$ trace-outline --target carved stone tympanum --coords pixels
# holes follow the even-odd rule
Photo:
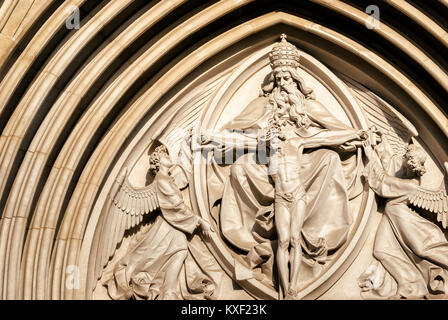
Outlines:
[[[445,184],[436,189],[422,185],[418,178],[425,173],[424,164],[429,155],[420,147],[414,126],[384,101],[370,99],[372,93],[344,76],[338,76],[311,56],[298,50],[283,33],[280,41],[256,52],[243,61],[212,78],[209,83],[195,88],[179,103],[178,112],[154,135],[148,149],[146,186],[136,187],[131,180],[137,180],[131,170],[123,169],[110,192],[108,201],[103,209],[104,221],[95,260],[95,275],[111,299],[211,299],[230,298],[235,290],[243,291],[238,297],[265,299],[288,299],[317,298],[329,290],[354,262],[366,271],[350,278],[363,298],[411,297],[418,298],[444,295],[447,289],[448,243],[442,229],[447,226],[448,212]],[[356,260],[366,241],[367,233],[377,233],[370,259]],[[382,216],[378,227],[372,223],[372,215],[379,212]]]

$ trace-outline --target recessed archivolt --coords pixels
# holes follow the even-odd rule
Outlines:
[[[253,33],[258,32],[278,23],[285,23],[285,22],[298,28],[304,28],[309,31],[313,31],[321,36],[335,38],[337,36],[339,41],[349,42],[353,46],[354,50],[366,50],[348,39],[336,34],[325,28],[319,27],[308,21],[283,13],[274,13],[259,18],[242,25],[226,33],[200,48],[190,56],[186,58],[178,65],[191,66],[189,70],[174,67],[153,86],[166,91],[175,83],[176,79],[180,79],[201,63],[201,61],[212,56],[221,50],[223,50],[228,46]],[[153,104],[161,93],[150,89],[134,104],[130,108],[117,123],[116,126],[123,130],[124,126],[128,127],[127,132],[132,129],[132,123],[136,124],[139,120]],[[388,67],[386,62],[375,56],[369,54],[369,62],[379,67]],[[101,164],[102,168],[97,164],[92,163],[92,167],[88,165],[85,169],[90,171],[91,173],[106,169],[108,165]],[[107,138],[111,144],[117,144],[114,148],[120,148],[119,135],[114,134],[111,130],[111,136]],[[103,159],[105,163],[111,157],[97,155],[95,154],[92,158]],[[108,147],[103,148],[108,152],[112,149],[109,143]],[[84,201],[87,199],[83,196],[76,201]],[[395,76],[400,80],[400,74],[396,71]],[[126,134],[121,134],[121,136],[126,136]],[[102,152],[97,149],[96,152]],[[217,46],[221,43],[221,47]],[[392,70],[393,67],[389,66]]]
[[[72,177],[81,160],[81,156],[104,119],[129,86],[136,81],[141,74],[160,59],[164,53],[191,34],[250,1],[224,1],[208,7],[171,31],[144,52],[129,65],[123,67],[120,72],[101,92],[79,121],[61,150],[46,182],[31,221],[22,258],[22,248],[25,237],[25,229],[33,196],[38,187],[36,179],[43,172],[49,153],[67,121],[67,116],[73,112],[91,82],[128,44],[153,23],[183,1],[162,1],[133,23],[118,36],[118,40],[111,42],[86,65],[63,92],[46,117],[34,138],[17,175],[1,220],[0,272],[3,276],[0,290],[2,298],[84,298],[87,294],[84,286],[74,292],[65,288],[65,266],[74,265],[83,266],[83,279],[86,278],[89,247],[90,240],[84,242],[83,253],[81,249],[85,228],[90,218],[98,220],[98,216],[90,215],[100,186],[128,136],[139,122],[163,95],[202,63],[239,41],[273,26],[281,24],[305,31],[335,44],[360,57],[396,83],[430,116],[444,134],[448,136],[447,118],[412,81],[383,59],[349,38],[306,19],[281,12],[273,12],[246,22],[216,37],[188,55],[164,74],[121,114],[91,155],[73,191],[67,208],[62,208],[63,203],[72,182]],[[10,121],[1,141],[1,177],[7,177],[13,159],[20,149],[21,140],[45,96],[50,93],[52,86],[72,55],[87,38],[93,36],[100,25],[110,19],[126,5],[127,1],[116,1],[104,7],[91,22],[92,27],[84,26],[56,53],[53,67],[43,71],[22,100]],[[6,103],[36,54],[41,51],[46,42],[67,18],[67,6],[75,4],[80,5],[83,1],[65,2],[28,46],[0,84],[0,110],[4,109]],[[431,64],[430,58],[412,56],[428,68]],[[56,226],[61,212],[64,212],[60,230],[54,243]],[[382,35],[401,48],[396,39],[385,29]],[[440,81],[447,75],[438,73],[433,76]],[[7,192],[3,183],[1,191]],[[22,265],[22,273],[17,269]]]
[[[41,125],[30,146],[22,164],[22,169],[17,176],[4,212],[4,217],[12,218],[11,227],[14,231],[12,239],[13,243],[22,242],[25,219],[13,219],[19,217],[27,216],[38,181],[35,177],[42,173],[48,156],[64,126],[75,109],[82,96],[88,89],[95,77],[100,75],[100,70],[107,67],[108,63],[119,55],[123,50],[121,43],[125,44],[128,39],[135,39],[139,34],[124,33],[95,57],[71,83],[60,96]],[[55,82],[63,71],[69,66],[72,59],[88,42],[104,24],[127,6],[130,2],[120,1],[105,7],[98,13],[98,17],[92,19],[61,48],[45,67],[26,94],[10,119],[3,133],[1,161],[3,172],[9,172],[15,155],[19,150],[20,141],[44,99],[50,92]],[[30,252],[34,253],[32,258],[39,256],[41,246],[39,241],[50,242],[53,237],[51,233],[55,230],[56,219],[48,221],[40,214],[46,211],[45,208],[39,207],[31,223],[30,239],[37,236],[38,242],[31,242]],[[133,31],[138,31],[144,28],[148,28],[163,15],[159,7],[155,7],[142,18],[147,20],[138,27],[134,26]],[[16,250],[12,253],[16,259],[10,259],[11,270],[6,264],[4,272],[6,277],[13,277],[11,273],[15,273],[20,257]],[[33,275],[32,271],[36,266],[26,259],[23,266],[24,276],[28,277]],[[33,286],[29,285],[25,286],[24,297],[29,297],[28,293],[37,283]],[[174,3],[170,3],[171,7],[165,8],[166,12],[173,8]],[[6,250],[11,247],[10,243],[5,243]],[[47,256],[49,251],[43,251],[42,255]],[[42,266],[37,267],[39,273]]]
[[[136,20],[113,41],[107,45],[99,54],[95,56],[87,66],[81,71],[65,90],[48,114],[36,135],[30,147],[31,154],[36,151],[41,153],[48,154],[54,146],[56,139],[61,133],[71,114],[74,112],[84,93],[88,91],[91,83],[95,82],[102,73],[120,54],[130,44],[143,32],[152,26],[157,20],[161,19],[173,9],[174,3],[169,3],[161,2]],[[27,241],[30,247],[25,249],[27,255],[25,261],[29,262],[23,270],[23,283],[28,283],[28,278],[33,277],[33,260],[39,256],[34,253],[39,251],[39,242],[35,242]],[[55,221],[47,221],[41,222],[41,215],[48,211],[44,208],[38,207],[33,218],[32,224],[40,227],[54,229],[55,225]],[[32,287],[28,286],[24,286],[24,297],[32,297]],[[33,181],[29,181],[28,186],[26,191],[31,195],[35,190],[35,185],[32,189]],[[42,172],[44,163],[40,162],[35,164],[34,170]],[[45,236],[41,229],[31,229],[30,233],[34,232],[40,234],[40,239]],[[32,155],[28,158],[29,152],[25,157],[24,162],[28,161],[32,161]],[[43,259],[47,263],[40,268],[46,267],[48,262],[48,253],[46,253],[47,259]],[[29,176],[25,176],[25,179],[29,180]],[[41,289],[36,292],[43,292]],[[182,3],[179,0],[177,4]],[[53,237],[53,234],[47,235]]]
[[[405,14],[411,18],[426,30],[430,33],[447,47],[448,47],[448,33],[430,18],[423,13],[412,5],[405,1],[389,0],[384,0],[389,4]]]
[[[68,177],[72,175],[80,156],[101,122],[123,93],[146,70],[160,59],[164,53],[188,36],[214,20],[243,5],[246,1],[229,1],[220,3],[206,9],[172,30],[141,55],[112,82],[102,93],[88,110],[80,121],[57,158],[52,171],[42,193],[37,206],[36,213],[39,219],[33,219],[30,230],[41,233],[44,238],[43,243],[51,243],[59,212],[70,180]],[[33,264],[26,261],[24,265],[28,265],[30,269],[37,267],[39,271],[37,274],[41,275],[48,272],[49,250],[42,250],[42,254],[30,251],[30,259],[39,259]],[[73,112],[77,101],[82,97],[77,95],[79,88],[74,87],[74,94],[66,89],[66,93],[72,102],[68,105],[63,100],[60,104],[68,115]],[[45,277],[32,277],[35,282],[36,292],[43,294],[45,289]],[[146,16],[147,20],[139,21],[148,23],[148,18],[152,20],[160,18],[161,11],[159,7],[153,10]],[[67,219],[72,217],[64,216],[60,236],[63,240],[69,231],[65,229]],[[163,3],[165,12],[180,4],[180,1],[172,1],[168,3]],[[43,134],[39,138],[44,141],[48,141],[53,136]],[[71,235],[80,239],[82,233],[81,230],[77,230]],[[50,112],[49,116],[58,115],[58,109],[53,108],[54,112]],[[24,287],[33,288],[29,280]],[[61,257],[58,252],[56,247],[56,257]],[[18,227],[24,229],[24,222]],[[23,275],[30,274],[24,269]],[[122,32],[123,36],[128,36],[127,32]],[[79,226],[79,222],[74,222],[74,226]],[[35,220],[41,225],[34,225]],[[11,273],[16,272],[12,267]],[[59,292],[55,288],[52,292]],[[38,295],[38,299],[45,296]],[[98,68],[98,64],[92,66]],[[24,276],[26,280],[30,276]],[[113,8],[109,11],[113,13]],[[65,123],[61,122],[61,127]],[[36,247],[40,247],[37,242]],[[64,99],[64,95],[60,97]]]
[[[417,63],[419,64],[438,81],[441,86],[447,90],[448,90],[448,75],[423,52],[403,36],[379,20],[378,22],[378,26],[372,29],[372,31],[376,32],[388,40],[413,59]],[[310,0],[317,3],[318,3],[344,15],[357,22],[365,25],[370,17],[369,15],[349,5],[337,0],[327,1],[329,0]]]
[[[0,113],[4,110],[6,102],[8,101],[11,94],[13,94],[14,90],[25,73],[31,66],[37,56],[44,48],[70,15],[71,13],[69,9],[73,6],[81,6],[86,0],[74,0],[72,1],[68,1],[59,7],[38,32],[38,36],[33,38],[11,68],[9,70],[7,74],[0,84]]]
[[[0,67],[4,64],[10,54],[41,15],[43,13],[49,8],[50,8],[55,1],[51,0],[52,1],[33,1],[26,3],[19,3],[19,1],[2,1],[0,7],[0,46],[3,50],[0,54]]]

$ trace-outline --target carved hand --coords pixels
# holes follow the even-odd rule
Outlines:
[[[370,141],[368,140],[364,140],[362,143],[364,151],[364,152],[366,156],[369,161],[372,160],[372,155],[373,149],[371,148]]]
[[[357,136],[360,141],[366,141],[369,137],[369,131],[367,130],[360,130],[357,132]]]
[[[208,240],[211,238],[211,234],[214,232],[210,224],[205,220],[201,218],[199,223],[201,228],[202,233],[205,239]]]
[[[384,140],[382,139],[387,139],[383,131],[379,129],[378,129],[374,126],[372,126],[369,130],[369,137],[372,146],[373,145],[377,145],[377,144],[382,142]]]
[[[370,128],[372,132],[376,134],[381,140],[382,138],[384,135],[384,134],[383,130],[379,129],[378,129],[374,126],[373,126]]]
[[[209,134],[205,133],[201,133],[200,136],[200,143],[203,144],[207,144],[211,142],[211,138]]]
[[[191,139],[192,143],[191,144],[191,151],[195,152],[207,149],[213,149],[215,146],[211,144],[211,136],[207,134],[200,132],[196,133],[194,133]]]

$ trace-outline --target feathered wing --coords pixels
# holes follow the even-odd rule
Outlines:
[[[200,121],[202,113],[209,105],[213,97],[230,75],[232,70],[227,71],[218,75],[207,82],[201,85],[188,96],[184,99],[180,101],[179,106],[173,114],[168,125],[162,129],[158,135],[157,133],[157,139],[166,146],[168,150],[173,162],[179,162],[178,155],[183,152],[182,148],[189,143],[188,139],[190,130],[196,127]]]
[[[200,85],[192,92],[179,102],[179,106],[172,115],[168,125],[163,128],[155,136],[157,140],[166,146],[169,152],[172,162],[181,166],[188,176],[192,170],[191,136],[193,132],[198,126],[204,114],[202,113],[209,107],[213,100],[213,98],[231,75],[234,68],[221,73],[204,83]]]
[[[360,106],[363,110],[366,116],[370,126],[374,126],[386,135],[390,144],[393,149],[395,154],[401,156],[406,153],[406,148],[411,141],[412,137],[418,136],[418,132],[414,126],[402,115],[393,108],[386,102],[377,96],[368,89],[355,81],[343,75],[340,75],[341,78],[347,85]]]
[[[125,168],[115,181],[109,199],[109,203],[106,207],[105,218],[100,237],[99,248],[97,252],[96,267],[96,274],[99,278],[103,269],[114,254],[118,245],[122,240],[126,231],[140,224],[145,216],[159,208],[156,187],[156,182],[142,188],[137,188],[132,185],[127,178],[127,169]]]
[[[126,169],[116,180],[109,195],[108,202],[101,216],[102,221],[98,237],[98,242],[94,262],[96,280],[100,278],[104,268],[115,253],[117,246],[122,240],[125,232],[142,221],[144,215],[155,210],[159,207],[154,184],[139,189],[132,186],[126,178]],[[219,74],[214,78],[200,86],[184,98],[177,102],[179,105],[166,124],[154,133],[152,142],[157,140],[167,147],[171,159],[176,166],[171,171],[179,188],[186,187],[191,169],[190,130],[196,126],[203,111],[208,105],[219,88],[231,74],[231,70]]]
[[[366,115],[370,126],[375,126],[379,129],[386,135],[391,146],[396,155],[402,156],[406,153],[406,149],[412,138],[418,136],[416,128],[403,116],[393,108],[389,104],[378,97],[371,91],[355,81],[343,75],[340,75],[341,79],[345,82],[362,108]],[[437,214],[437,220],[442,223],[443,227],[447,229],[448,223],[448,198],[444,180],[439,189],[433,190],[416,185],[416,191],[409,194],[408,198],[411,204],[417,207]],[[447,172],[448,174],[448,164],[445,164]]]
[[[448,197],[445,186],[443,181],[440,188],[436,190],[432,190],[419,186],[417,188],[415,192],[409,194],[408,198],[411,204],[417,207],[437,214],[437,221],[441,222],[444,229],[446,229],[448,224]]]

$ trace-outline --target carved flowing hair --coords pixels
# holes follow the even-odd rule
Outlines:
[[[424,165],[426,161],[427,156],[424,150],[421,148],[413,144],[410,144],[407,148],[404,156],[407,164],[412,171],[418,176],[422,176],[426,173],[426,169]]]
[[[314,99],[313,89],[306,87],[303,78],[299,74],[298,69],[288,66],[283,66],[285,67],[276,68],[269,76],[268,84],[262,87],[262,91],[265,96],[269,95],[273,91],[276,86],[275,73],[276,71],[280,70],[284,72],[289,72],[297,84],[299,91],[304,95],[306,99]]]
[[[271,73],[268,85],[263,88],[263,91],[265,95],[269,94],[269,103],[277,114],[281,109],[285,113],[287,109],[291,120],[295,122],[300,126],[308,127],[311,122],[306,113],[304,99],[314,99],[313,89],[305,87],[303,79],[299,75],[297,69],[287,66],[277,68]],[[289,94],[282,92],[275,82],[275,73],[279,71],[290,73],[297,86],[296,90]]]
[[[167,146],[161,145],[156,148],[154,152],[150,155],[149,160],[150,168],[149,166],[150,173],[154,176],[156,175],[160,167],[160,159],[164,156],[168,156],[168,151],[166,147]]]

